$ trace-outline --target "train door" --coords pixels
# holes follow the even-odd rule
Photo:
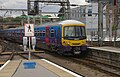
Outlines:
[[[57,51],[57,36],[58,38],[57,32],[57,28],[58,27],[54,26],[50,28],[50,46],[52,51]]]
[[[61,45],[60,44],[61,40],[61,31],[60,27],[58,27],[57,34],[57,44]]]
[[[46,26],[46,34],[45,41],[48,46],[49,44],[49,26]]]
[[[51,44],[55,44],[55,37],[56,39],[55,33],[55,29],[52,27],[51,26],[50,33],[50,42]]]

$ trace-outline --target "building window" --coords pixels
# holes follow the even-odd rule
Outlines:
[[[88,9],[88,16],[92,16],[92,9]]]
[[[86,14],[84,13],[86,13],[84,8],[83,10],[83,16],[84,18]]]

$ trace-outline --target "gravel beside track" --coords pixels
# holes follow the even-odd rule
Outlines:
[[[77,73],[86,77],[117,77],[115,76],[110,74],[103,71],[101,71],[98,69],[96,69],[92,67],[88,66],[83,63],[76,62],[70,59],[73,59],[69,56],[61,56],[57,54],[48,52],[49,51],[45,51],[45,53],[36,53],[32,54],[31,59],[41,59],[43,58],[53,62],[57,64],[73,71]],[[21,51],[18,49],[21,49],[16,47],[20,47],[18,45],[14,44],[8,44],[13,46],[11,47],[10,45],[10,49],[8,46],[7,49],[3,48],[3,47],[2,45],[0,42],[0,47],[1,51],[2,49],[6,49],[5,50],[3,53],[8,50],[11,49],[12,52],[15,52],[14,57],[13,56],[12,60],[17,60],[26,59],[28,58],[28,54],[18,54],[17,51]],[[9,59],[8,55],[0,55],[0,62],[1,62],[5,61]],[[2,44],[5,45],[7,44]]]
[[[102,72],[98,70],[91,67],[85,65],[81,63],[77,63],[70,60],[70,57],[65,58],[67,57],[62,57],[58,55],[54,56],[56,55],[47,54],[43,53],[45,54],[41,53],[43,54],[36,54],[39,55],[41,57],[42,57],[51,61],[57,64],[59,64],[59,65],[71,70],[86,77],[114,77],[116,76],[103,72]]]

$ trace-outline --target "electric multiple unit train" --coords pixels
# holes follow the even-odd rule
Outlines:
[[[70,53],[75,55],[76,54],[80,54],[86,52],[87,48],[86,39],[86,35],[85,24],[82,23],[82,22],[74,20],[64,20],[66,21],[62,21],[54,23],[44,24],[39,26],[35,26],[34,31],[34,33],[36,38],[37,44],[36,42],[36,47],[37,47],[51,51],[54,51],[60,53],[67,54],[65,53]],[[1,37],[3,37],[8,40],[12,40],[13,41],[22,43],[24,34],[24,28],[13,28],[11,29],[1,30],[0,33]]]

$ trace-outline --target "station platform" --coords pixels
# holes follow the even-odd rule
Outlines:
[[[47,60],[43,59],[38,59],[40,60],[33,60],[27,61],[27,60],[11,61],[7,61],[0,69],[0,77],[84,77],[77,74],[62,67],[60,67],[60,66],[53,63]],[[25,68],[24,64],[27,62],[34,62],[36,63],[35,68]]]
[[[97,61],[103,62],[103,63],[118,67],[120,67],[120,48],[112,47],[105,46],[103,47],[88,47],[88,57]]]
[[[104,46],[106,47],[88,47],[89,49],[98,50],[110,52],[116,53],[120,53],[120,48],[112,47]]]
[[[0,53],[1,55],[8,55],[12,53],[14,53],[12,51],[11,52],[3,52],[3,53]],[[22,52],[20,51],[20,52],[17,52],[18,54],[28,54],[29,52],[28,51],[24,51]],[[31,51],[31,53],[44,53],[44,51]],[[15,52],[16,53],[16,52]]]

